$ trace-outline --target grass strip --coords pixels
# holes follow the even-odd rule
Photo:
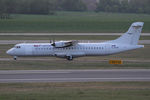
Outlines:
[[[0,20],[0,32],[16,32],[20,33],[25,32],[36,32],[34,33],[41,32],[48,32],[52,33],[55,32],[64,33],[75,32],[79,33],[81,32],[85,33],[90,32],[98,33],[103,32],[114,32],[112,33],[119,32],[123,32],[127,31],[127,30],[131,24],[132,23],[137,21],[141,21],[145,22],[143,32],[147,33],[150,32],[150,27],[149,29],[150,23],[150,15],[144,14],[135,14],[111,13],[105,13],[99,12],[101,13],[89,12],[58,12],[54,15],[23,15],[19,14],[17,15],[12,15],[12,19],[2,20]]]
[[[0,99],[3,100],[47,100],[92,100],[101,100],[99,99],[106,100],[141,100],[141,99],[145,100],[149,100],[150,98],[150,82],[85,82],[79,83],[81,82],[78,82],[74,83],[0,83]]]

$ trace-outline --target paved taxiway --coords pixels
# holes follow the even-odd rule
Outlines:
[[[0,72],[0,83],[5,83],[22,82],[88,82],[97,81],[95,82],[104,81],[150,81],[150,69],[105,69],[101,70],[10,70],[6,71],[2,70]]]

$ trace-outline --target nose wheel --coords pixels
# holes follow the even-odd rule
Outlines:
[[[14,56],[14,60],[17,60],[17,56]]]
[[[73,61],[73,57],[71,56],[67,56],[67,60],[71,61],[72,59]]]

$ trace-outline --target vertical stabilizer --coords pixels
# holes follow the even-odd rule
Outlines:
[[[145,22],[136,22],[132,24],[128,30],[128,31],[118,38],[116,40],[108,41],[108,43],[120,43],[124,44],[137,45],[139,40],[140,36],[144,23]]]

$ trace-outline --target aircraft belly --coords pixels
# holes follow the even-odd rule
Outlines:
[[[75,57],[85,56],[86,54],[84,52],[80,51],[75,51],[71,50],[73,51],[56,51],[58,52],[55,51],[54,55],[60,57],[72,56]]]
[[[103,50],[92,50],[90,51],[85,51],[87,56],[98,56],[105,55],[105,51]]]

